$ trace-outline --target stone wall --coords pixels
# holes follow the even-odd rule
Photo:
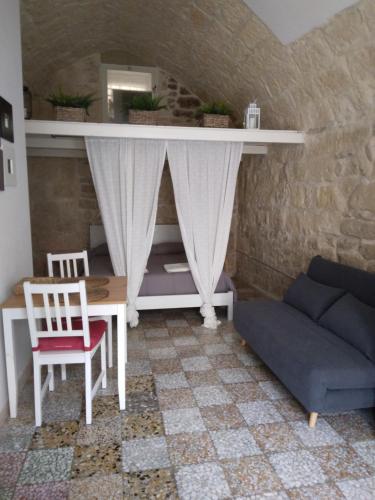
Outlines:
[[[101,59],[100,54],[96,53],[76,60],[70,64],[56,71],[48,73],[45,78],[36,82],[31,82],[29,85],[33,98],[33,108],[32,119],[51,120],[55,119],[55,115],[53,107],[45,100],[50,94],[57,91],[61,88],[65,93],[76,93],[85,94],[92,93],[98,98],[89,109],[89,114],[86,121],[93,122],[102,122],[102,109],[100,75],[100,69]]]
[[[310,257],[320,254],[330,259],[375,272],[375,178],[374,93],[375,86],[374,3],[361,2],[358,7],[343,12],[322,28],[314,31],[288,47],[283,48],[285,67],[276,69],[270,80],[273,92],[268,104],[275,115],[276,124],[295,124],[306,132],[306,144],[302,146],[271,146],[269,156],[247,158],[241,170],[239,182],[239,199],[238,266],[240,275],[247,281],[275,296],[280,296],[293,278],[301,271],[306,270]],[[295,76],[296,81],[278,94],[276,84],[287,73]]]
[[[97,99],[89,109],[88,122],[103,122],[102,108],[103,104],[100,70],[101,64],[113,64],[126,66],[130,64],[127,54],[117,51],[103,54],[96,53],[77,60],[73,63],[50,74],[41,81],[32,82],[30,86],[33,97],[33,119],[54,120],[54,111],[52,106],[46,101],[46,97],[60,88],[67,93],[93,93]],[[158,112],[158,124],[165,124],[179,126],[193,126],[197,125],[195,114],[202,101],[184,85],[163,69],[158,68],[158,78],[156,94],[163,97],[162,103],[166,108]],[[132,65],[136,66],[131,58]]]
[[[375,0],[361,0],[353,7],[343,11],[326,24],[285,47],[241,0],[155,0],[141,3],[135,0],[113,0],[110,7],[99,0],[91,0],[92,9],[99,14],[93,17],[85,7],[76,9],[74,22],[68,22],[71,17],[69,2],[59,7],[59,24],[56,19],[54,2],[45,2],[42,10],[37,2],[24,0],[23,9],[23,38],[25,78],[31,86],[44,80],[45,76],[95,52],[112,51],[124,46],[136,64],[162,67],[203,99],[222,99],[232,104],[239,118],[250,99],[256,98],[262,109],[262,128],[306,130],[306,146],[272,146],[266,158],[245,158],[240,170],[237,243],[237,261],[240,277],[275,295],[280,295],[293,277],[306,266],[310,257],[318,253],[374,271],[375,216],[374,205],[374,58]]]
[[[89,247],[89,225],[102,223],[87,158],[43,158],[29,157],[28,161],[34,268],[36,274],[46,274],[46,252],[59,252],[78,251]],[[49,76],[39,87],[33,87],[33,119],[54,119],[53,108],[44,100],[47,95],[61,86],[66,92],[93,93],[100,96],[100,62],[125,64],[124,55],[113,54],[94,54],[81,59]],[[182,84],[165,71],[159,69],[159,82],[160,94],[165,96],[164,101],[169,108],[159,113],[159,124],[196,125],[195,111],[202,102]],[[177,224],[177,217],[170,174],[166,164],[162,179],[158,207],[157,224]],[[98,122],[102,121],[102,104],[98,100],[91,108],[87,121]]]
[[[34,265],[35,273],[41,275],[46,273],[46,253],[76,251],[89,247],[89,225],[102,223],[87,158],[40,158],[30,157],[28,161]],[[52,91],[62,87],[66,92],[93,93],[100,95],[100,63],[124,65],[128,63],[137,65],[133,59],[129,59],[121,52],[116,51],[100,55],[94,54],[81,59],[49,76],[40,86],[32,88],[33,98],[33,119],[54,119],[53,109],[44,99]],[[187,126],[198,125],[194,114],[202,101],[184,85],[164,70],[159,69],[159,94],[163,96],[168,109],[159,112],[158,123],[162,125]],[[162,178],[158,203],[157,224],[174,224],[178,223],[169,168],[166,162]],[[225,268],[230,275],[234,275],[236,270],[236,237],[237,219],[235,210]],[[91,107],[87,122],[102,122],[102,107],[99,100]]]
[[[46,254],[50,252],[54,253],[78,251],[89,248],[89,225],[102,223],[89,165],[87,159],[81,158],[54,158],[51,164],[51,158],[28,157],[28,164],[30,201],[34,270],[35,275],[45,275],[47,271],[46,262]],[[171,177],[167,162],[163,171],[160,189],[156,224],[178,224]],[[234,213],[225,267],[226,272],[233,276],[236,270],[237,204]]]
[[[78,251],[89,248],[89,228],[91,224],[101,224],[101,218],[88,161],[82,158],[52,158],[40,158],[30,157],[28,161],[31,219],[34,268],[34,274],[39,275],[45,275],[47,271],[46,262],[46,254],[50,252],[54,253]],[[177,218],[169,170],[166,166],[163,172],[158,206],[157,219],[157,224],[177,224]]]
[[[34,270],[35,275],[45,275],[47,270],[46,261],[46,254],[50,252],[54,253],[76,251],[80,251],[89,247],[89,224],[100,224],[100,216],[87,159],[61,158],[35,158],[28,157],[30,201]]]
[[[50,252],[54,253],[78,251],[89,248],[89,225],[102,223],[89,165],[87,159],[81,158],[54,158],[51,164],[51,158],[43,158],[29,157],[28,162],[30,202],[34,271],[35,275],[45,275],[47,271],[46,262],[46,254]],[[167,162],[161,180],[156,224],[178,224],[171,177]],[[234,275],[236,270],[237,206],[234,215],[225,269],[230,275]]]

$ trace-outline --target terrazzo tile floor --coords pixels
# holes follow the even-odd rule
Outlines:
[[[200,327],[200,317],[195,310],[142,312],[140,326],[128,331],[127,408],[123,413],[118,410],[116,368],[109,370],[108,387],[100,391],[93,403],[93,424],[86,427],[83,394],[83,367],[68,366],[68,380],[62,383],[56,373],[56,391],[47,395],[43,408],[43,426],[37,430],[34,426],[32,380],[20,394],[19,417],[0,426],[0,499],[187,499],[309,499],[375,499],[375,418],[372,410],[320,415],[316,429],[308,429],[306,412],[249,348],[243,348],[232,324],[224,321],[215,332]]]

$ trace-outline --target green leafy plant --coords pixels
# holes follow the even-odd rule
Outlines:
[[[97,99],[95,98],[93,93],[85,94],[76,94],[72,95],[64,93],[60,87],[58,92],[49,95],[45,100],[50,103],[55,107],[62,107],[81,108],[85,109],[88,115],[88,109]]]
[[[154,97],[150,94],[141,94],[141,95],[133,97],[129,105],[129,109],[141,111],[155,111],[166,108],[166,106],[161,104],[163,97],[157,96]]]
[[[226,103],[218,101],[214,102],[208,103],[203,104],[197,111],[197,117],[201,117],[204,114],[213,114],[231,116],[233,112],[232,111],[232,110]]]

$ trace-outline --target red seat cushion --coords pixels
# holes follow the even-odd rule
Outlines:
[[[106,321],[102,320],[89,322],[90,338],[90,346],[85,348],[83,337],[65,336],[67,337],[58,337],[40,338],[38,347],[31,349],[34,351],[49,351],[72,350],[90,351],[94,349],[101,340],[105,331],[106,331],[107,325]],[[76,325],[74,329],[80,329]]]

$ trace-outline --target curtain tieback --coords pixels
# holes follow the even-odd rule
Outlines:
[[[215,310],[212,304],[206,303],[205,303],[201,306],[200,311],[201,314],[204,318],[204,326],[207,328],[211,329],[215,329],[222,323],[217,319],[216,315]]]
[[[139,322],[139,314],[136,308],[135,304],[133,304],[129,303],[127,306],[127,321],[130,325],[132,328],[137,326]]]

